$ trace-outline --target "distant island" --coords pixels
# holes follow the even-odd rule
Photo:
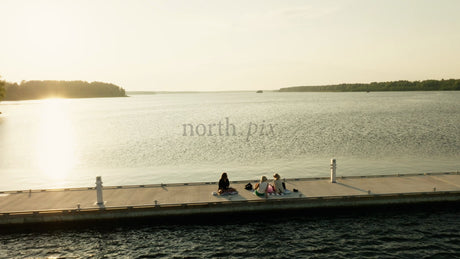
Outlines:
[[[53,98],[85,98],[108,97],[127,97],[124,89],[116,85],[108,83],[100,82],[72,81],[62,81],[46,80],[44,81],[23,81],[19,84],[15,83],[3,82],[0,83],[0,101],[3,97],[3,101],[31,100]]]
[[[315,86],[300,86],[281,88],[278,92],[359,92],[382,91],[456,91],[460,90],[460,79],[452,79],[446,80],[441,80],[410,81],[406,81],[374,82],[367,84],[362,83],[346,84]]]
[[[6,83],[5,81],[0,80],[0,102],[4,97],[5,91],[4,86]]]

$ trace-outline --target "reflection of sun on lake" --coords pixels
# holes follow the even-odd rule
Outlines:
[[[40,116],[40,123],[39,132],[37,132],[37,151],[36,162],[43,176],[52,180],[61,180],[65,179],[70,170],[75,166],[76,162],[75,153],[74,151],[75,141],[71,121],[67,112],[66,100],[56,99],[43,100],[42,108],[38,116]]]

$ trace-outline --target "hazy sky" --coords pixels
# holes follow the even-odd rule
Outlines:
[[[6,81],[41,80],[45,79],[99,81],[115,83],[129,90],[175,91],[206,90],[276,89],[287,86],[399,80],[414,80],[460,78],[460,1],[454,0],[390,0],[374,1],[370,0],[310,1],[281,0],[177,1],[173,0],[85,1],[0,0],[0,74]]]

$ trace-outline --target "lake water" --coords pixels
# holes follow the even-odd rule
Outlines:
[[[422,210],[402,211],[361,211],[357,213],[344,212],[327,215],[298,214],[294,215],[267,214],[249,218],[229,217],[216,218],[202,222],[186,224],[162,224],[162,222],[133,222],[129,224],[120,224],[51,228],[29,231],[17,231],[2,234],[0,229],[0,257],[5,258],[392,258],[440,258],[451,259],[460,257],[459,209],[440,208],[436,209],[426,208]]]
[[[101,175],[105,185],[144,184],[175,182],[217,181],[222,171],[228,171],[231,180],[256,179],[265,174],[269,176],[275,171],[286,177],[328,176],[330,159],[337,158],[339,175],[364,175],[455,171],[460,170],[460,92],[310,93],[261,93],[211,93],[140,95],[124,98],[0,102],[0,182],[0,190],[93,186],[97,175]],[[107,225],[48,227],[36,230],[0,230],[0,258],[104,258],[219,258],[223,257],[252,258],[452,258],[460,256],[460,210],[455,203],[434,207],[411,209],[390,208],[382,210],[330,211],[318,216],[313,212],[281,213],[242,217],[232,215],[196,223],[178,224],[132,220],[128,223],[115,222]]]
[[[328,176],[330,159],[337,158],[338,175],[364,175],[455,171],[460,170],[460,92],[382,92],[360,93],[239,93],[212,93],[137,95],[127,98],[106,98],[0,102],[0,131],[0,190],[51,188],[94,186],[96,176],[101,175],[105,185],[153,184],[157,183],[217,181],[222,171],[227,171],[231,180],[259,179],[261,175],[271,176],[274,171],[287,178],[295,177]]]

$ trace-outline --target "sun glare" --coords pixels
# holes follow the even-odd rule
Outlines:
[[[40,116],[40,128],[37,137],[37,164],[42,174],[51,180],[61,180],[65,178],[76,163],[75,153],[74,149],[75,143],[71,121],[66,111],[66,105],[65,100],[57,99],[43,100]]]

